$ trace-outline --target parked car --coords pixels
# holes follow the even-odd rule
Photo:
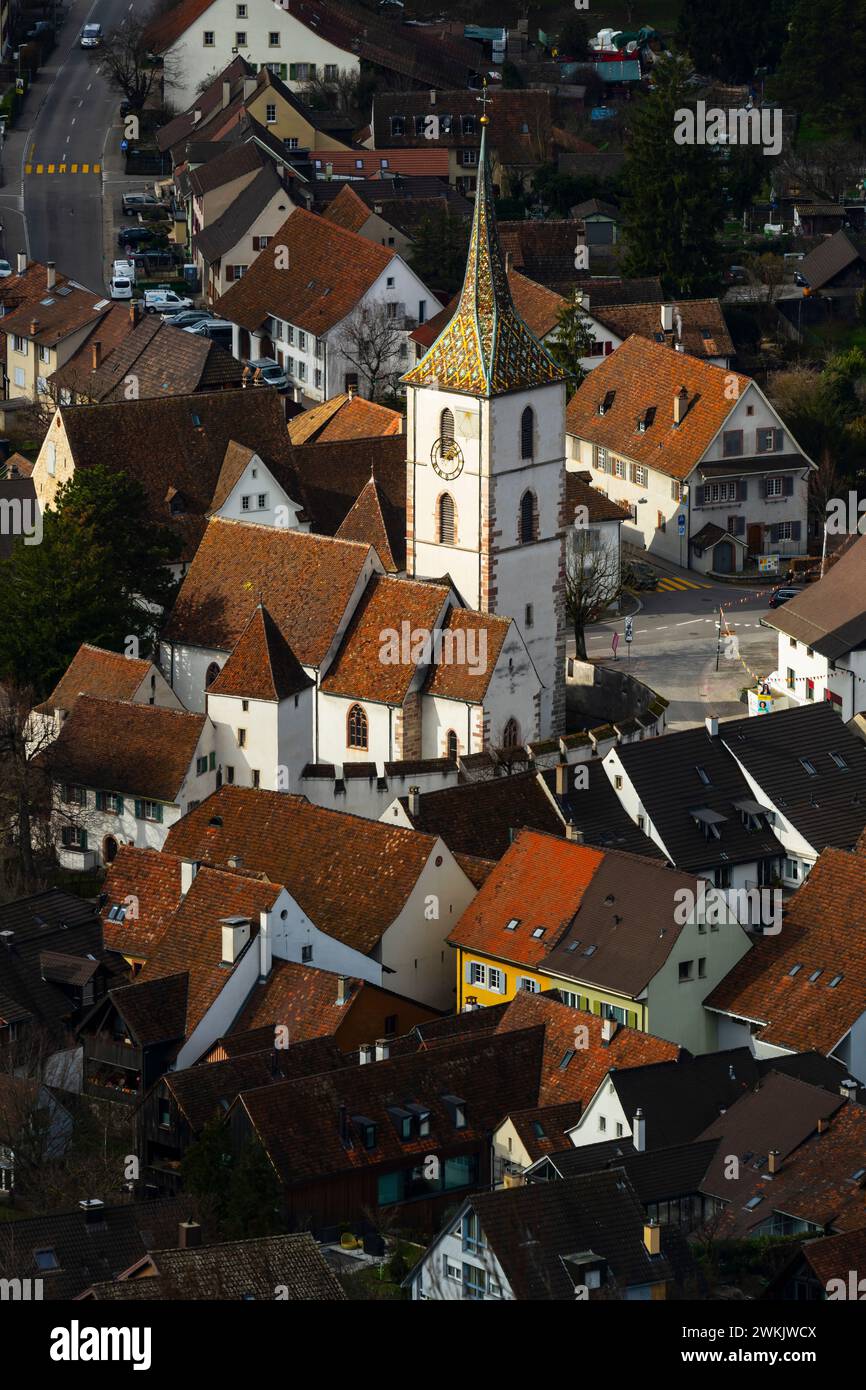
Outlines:
[[[124,216],[134,216],[147,210],[155,209],[167,213],[168,211],[167,205],[160,200],[153,194],[145,192],[133,192],[122,195],[122,209]]]
[[[772,609],[778,608],[795,597],[802,592],[802,588],[798,587],[780,586],[772,592],[768,601],[768,606]]]
[[[145,313],[155,313],[176,312],[192,308],[192,300],[178,295],[174,290],[163,288],[146,290],[144,296]]]
[[[652,567],[643,562],[636,561],[627,566],[625,577],[625,585],[638,589],[656,589],[659,581],[659,575]]]
[[[208,311],[199,309],[188,309],[177,312],[169,312],[162,315],[166,323],[177,328],[185,328],[196,325],[202,321],[211,317]]]
[[[155,271],[172,271],[178,264],[178,258],[171,249],[151,247],[141,251],[134,251],[129,258],[135,265],[141,269],[143,274],[148,275]]]
[[[143,104],[140,100],[136,100],[124,99],[120,105],[119,112],[121,120],[132,113],[136,113],[142,110]]]
[[[139,225],[121,228],[117,235],[117,244],[122,247],[127,246],[139,246],[145,243],[152,241],[154,234],[151,228]]]
[[[53,34],[54,32],[53,26],[49,21],[41,20],[36,22],[32,29],[27,32],[25,37],[28,42],[39,41]]]
[[[4,279],[10,277],[13,273],[11,265],[8,260],[0,259],[0,279]]]
[[[289,389],[290,382],[283,368],[274,359],[266,358],[248,360],[245,364],[257,379],[253,384],[263,384],[273,387],[279,391],[284,391]]]
[[[101,24],[97,23],[88,23],[82,28],[80,36],[80,47],[83,49],[91,49],[101,46],[103,39],[103,33]]]
[[[729,284],[745,284],[749,282],[749,274],[745,267],[738,265],[729,266],[724,275],[725,282]]]
[[[136,268],[135,264],[132,260],[118,259],[113,262],[112,273],[113,276],[125,276],[135,281],[136,277]]]
[[[134,292],[134,280],[127,275],[118,275],[114,275],[109,283],[109,294],[111,299],[116,300],[131,300]]]
[[[230,350],[232,345],[232,326],[230,322],[215,318],[207,318],[194,325],[189,326],[183,330],[209,339]]]
[[[797,286],[803,288],[809,288],[809,281],[798,271],[794,271],[794,281]]]

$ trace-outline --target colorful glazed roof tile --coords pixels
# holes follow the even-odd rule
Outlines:
[[[459,303],[450,322],[422,360],[401,379],[409,385],[421,386],[436,383],[439,388],[485,397],[562,381],[563,372],[516,312],[510,291],[495,221],[492,183],[486,148],[487,130],[485,125],[481,140],[480,165],[467,267]]]

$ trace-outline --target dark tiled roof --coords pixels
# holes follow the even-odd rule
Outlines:
[[[51,775],[56,780],[171,803],[175,802],[191,764],[207,716],[161,707],[80,695],[64,722],[59,735],[51,750]]]
[[[751,788],[720,739],[711,737],[703,726],[617,747],[617,754],[670,859],[679,869],[699,871],[715,865],[749,862],[781,854],[780,843],[769,829],[748,831],[734,802],[753,796]],[[719,826],[720,838],[707,838],[691,812],[705,807],[727,817]],[[705,784],[696,770],[702,766],[711,783]]]
[[[584,843],[600,849],[618,849],[645,856],[651,859],[662,860],[664,856],[658,846],[636,826],[623,807],[600,760],[595,760],[573,764],[569,770],[566,792],[561,797],[556,794],[556,769],[544,769],[540,774],[551,795],[560,806],[565,822],[571,822],[582,836]],[[578,770],[586,773],[586,784],[576,782]]]
[[[99,1284],[91,1296],[114,1301],[159,1298],[165,1301],[231,1301],[256,1299],[272,1302],[277,1294],[282,1301],[345,1301],[346,1296],[336,1276],[327,1264],[311,1234],[304,1233],[261,1237],[185,1249],[171,1248],[149,1251],[154,1273],[144,1277],[125,1279],[111,1285]]]
[[[345,1066],[346,1058],[330,1038],[322,1037],[296,1042],[289,1047],[277,1049],[273,1048],[274,1030],[273,1025],[268,1030],[270,1046],[265,1050],[239,1054],[221,1062],[209,1062],[165,1074],[156,1085],[167,1089],[195,1135],[217,1114],[224,1114],[239,1093]]]
[[[395,434],[296,445],[291,459],[315,532],[326,535],[335,535],[372,476],[387,502],[390,516],[389,525],[405,534],[406,480],[406,441],[404,436]]]
[[[807,587],[777,610],[772,610],[763,616],[768,625],[804,643],[832,661],[843,657],[866,641],[866,535],[857,537],[831,566],[820,581]]]
[[[720,1110],[728,1108],[755,1086],[759,1076],[759,1068],[749,1049],[744,1047],[693,1057],[684,1056],[677,1062],[665,1062],[613,1072],[609,1078],[614,1086],[621,1105],[630,1122],[639,1108],[644,1112],[647,1151],[690,1142],[718,1117]]]
[[[7,1023],[29,1019],[42,1024],[53,1033],[75,1012],[76,1006],[67,993],[43,977],[41,958],[46,951],[61,952],[66,956],[102,958],[103,948],[102,927],[93,904],[77,896],[52,889],[0,905],[0,931],[13,933],[0,944],[0,1019]]]
[[[190,187],[195,195],[202,196],[216,189],[247,175],[255,173],[264,167],[265,159],[254,143],[248,142],[236,145],[227,145],[225,153],[190,172]]]
[[[735,349],[718,299],[690,301],[670,301],[675,321],[678,313],[681,320],[681,336],[675,329],[664,333],[664,345],[674,349],[676,341],[681,342],[686,352],[698,358],[732,357]],[[625,341],[632,333],[657,342],[662,331],[660,309],[658,303],[613,305],[598,308],[598,312],[592,311],[592,296],[590,291],[591,312],[603,324]]]
[[[557,1151],[550,1154],[549,1164],[561,1178],[568,1178],[582,1173],[622,1167],[632,1183],[642,1203],[659,1202],[697,1193],[718,1147],[718,1140],[712,1138],[640,1152],[636,1151],[631,1141],[614,1140]]]
[[[284,206],[278,204],[278,210],[287,216],[291,210],[292,202],[288,192],[278,176],[273,164],[269,162],[260,171],[248,186],[234,199],[220,217],[206,226],[194,239],[194,246],[201,254],[207,264],[212,264],[237,245],[256,220],[278,194],[282,193]]]
[[[441,837],[452,851],[494,860],[501,858],[508,848],[516,831],[526,827],[554,834],[564,834],[564,826],[533,771],[489,780],[460,784],[420,794],[418,814],[410,815],[407,797],[401,798],[401,805],[416,829]]]
[[[840,230],[813,249],[796,268],[812,289],[817,290],[822,288],[847,269],[858,262],[866,265],[866,245],[859,239],[852,238],[846,231]]]
[[[722,722],[719,727],[720,739],[766,796],[818,852],[830,845],[844,849],[853,848],[866,825],[866,745],[847,729],[828,702],[789,708],[756,720],[746,719]],[[831,753],[842,757],[845,767],[838,766]],[[813,776],[802,763],[803,758],[816,770]]]

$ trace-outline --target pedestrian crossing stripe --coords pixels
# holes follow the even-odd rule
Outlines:
[[[25,164],[24,169],[25,175],[35,174],[40,175],[46,173],[50,175],[68,173],[101,174],[101,163],[84,163],[80,164],[76,163],[69,164],[65,163],[44,165],[40,163],[34,164],[30,162]]]
[[[686,589],[703,589],[713,587],[708,584],[695,582],[678,578],[664,577],[659,580],[658,588],[667,591],[682,591]]]

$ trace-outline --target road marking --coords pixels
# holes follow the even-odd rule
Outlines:
[[[74,162],[71,166],[71,172],[74,174],[78,172],[78,164]]]
[[[36,169],[36,174],[42,174],[44,170],[44,166],[41,164],[37,164]]]
[[[55,171],[55,164],[49,164],[47,168],[48,174],[53,174]]]
[[[30,174],[32,171],[32,164],[28,163],[25,166],[25,174]]]
[[[63,162],[59,167],[58,172],[63,174],[67,172],[67,165]]]
[[[100,173],[101,169],[100,164],[96,163],[92,165],[92,173],[96,174]]]

